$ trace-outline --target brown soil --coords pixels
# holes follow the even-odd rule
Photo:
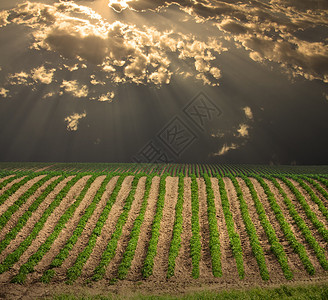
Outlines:
[[[30,275],[30,280],[34,281],[32,280],[39,278],[55,257],[64,246],[69,237],[72,235],[85,211],[92,201],[97,191],[100,187],[102,183],[106,176],[98,176],[95,180],[91,185],[86,194],[84,198],[81,202],[79,206],[74,213],[72,217],[68,222],[65,227],[61,232],[58,237],[54,242],[51,248],[47,254],[43,256],[42,260],[40,261],[38,265],[34,268],[36,272]]]
[[[168,258],[169,252],[172,236],[173,228],[175,217],[175,207],[177,202],[178,192],[178,177],[166,177],[166,192],[164,205],[163,212],[163,216],[161,220],[160,226],[159,237],[157,248],[157,253],[154,261],[153,274],[150,278],[152,280],[162,279],[162,280],[166,278],[168,266]]]
[[[36,252],[37,250],[52,232],[58,221],[63,214],[69,206],[73,203],[75,199],[82,190],[86,182],[90,176],[85,176],[79,180],[70,190],[66,196],[61,202],[58,207],[56,207],[54,211],[48,218],[43,227],[39,233],[37,237],[23,254],[20,259],[8,272],[1,275],[1,282],[7,281],[14,275],[18,273],[20,266],[24,264],[32,254]],[[3,252],[9,251],[11,245],[15,247],[19,246],[14,242]]]
[[[107,268],[106,278],[111,279],[117,276],[118,267],[122,260],[125,251],[127,246],[130,239],[130,234],[133,227],[134,222],[138,216],[140,211],[141,206],[143,201],[145,190],[146,177],[142,177],[139,181],[135,195],[135,197],[130,210],[126,223],[123,228],[121,237],[120,237],[114,258],[111,261]]]
[[[279,191],[270,180],[264,179],[264,180],[267,184],[274,195],[277,202],[281,209],[286,220],[290,225],[290,227],[297,241],[303,244],[304,245],[309,258],[316,270],[320,270],[321,268],[320,264],[319,264],[317,259],[313,250],[308,244],[305,239],[300,230],[296,224],[291,216],[287,207],[284,202],[283,198]],[[301,261],[300,261],[298,265],[296,266],[297,268],[294,272],[294,276],[298,278],[304,278],[307,274],[305,269]]]
[[[127,277],[128,280],[135,281],[142,279],[142,269],[143,263],[146,257],[148,244],[151,236],[151,228],[153,220],[156,210],[156,206],[158,198],[159,186],[160,181],[160,177],[157,176],[153,178],[146,211],[145,214],[143,223],[141,227],[139,238],[136,249],[134,257],[132,261],[131,267]]]
[[[212,277],[212,270],[211,255],[209,245],[209,228],[207,210],[207,198],[206,187],[205,182],[203,178],[197,178],[198,189],[199,203],[199,222],[200,226],[201,244],[202,247],[201,252],[201,258],[199,266],[200,270],[200,277]]]
[[[233,184],[229,178],[224,178],[224,181],[230,205],[230,210],[232,214],[234,222],[236,226],[236,231],[240,237],[243,255],[245,274],[246,277],[253,277],[254,279],[261,280],[259,269],[257,262],[252,250],[249,239],[241,213],[239,200],[238,200],[235,188]]]
[[[298,213],[302,218],[310,230],[312,234],[321,247],[327,251],[328,249],[327,243],[325,242],[323,238],[319,233],[317,229],[315,228],[313,224],[306,215],[304,209],[296,198],[296,197],[290,190],[282,181],[277,179],[277,180],[287,195],[294,205]],[[312,208],[311,204],[310,207]]]
[[[133,177],[128,180],[123,182],[122,188],[118,195],[117,202],[113,206],[110,213],[106,223],[103,228],[102,233],[98,238],[97,242],[90,257],[86,263],[82,271],[82,278],[90,278],[93,274],[93,272],[100,261],[103,253],[106,248],[109,241],[116,227],[115,227],[120,214],[123,212],[123,207],[125,203],[125,199],[127,198],[129,191],[129,187],[132,182]],[[138,185],[136,193],[139,192],[142,181]],[[124,194],[122,190],[124,188]],[[104,237],[104,232],[106,234]]]
[[[14,240],[11,241],[11,242],[5,250],[1,255],[1,263],[5,258],[7,253],[14,251],[21,242],[24,241],[33,229],[35,224],[36,224],[44,212],[60,191],[66,184],[70,179],[71,178],[66,178],[56,186],[56,187],[40,205],[36,211],[32,213],[31,217],[29,219],[25,225],[19,233]],[[4,235],[8,233],[8,231],[4,231]]]
[[[0,190],[0,196],[7,190],[11,188],[15,183],[19,182],[25,178],[27,176],[24,176],[17,178],[12,181],[5,186]]]
[[[40,175],[30,180],[22,186],[12,195],[0,206],[0,215],[2,215],[17,199],[21,196],[30,188],[37,182],[42,179],[46,175]],[[17,182],[22,180],[24,178],[21,178],[17,180]],[[13,183],[12,181],[11,185]],[[16,181],[15,179],[14,182]]]
[[[322,187],[322,188],[328,192],[328,188],[325,186],[327,185],[325,185],[318,180],[313,180],[318,184]],[[328,199],[327,199],[324,197],[320,198],[322,199],[322,201],[327,208],[328,206]],[[309,184],[308,181],[307,183]],[[321,196],[321,193],[320,194]]]
[[[17,175],[13,174],[11,175],[10,175],[0,178],[0,183],[1,183],[6,180]]]
[[[48,165],[50,166],[46,166],[42,168],[40,168],[34,171],[35,172],[41,172],[46,170],[54,166],[55,165]]]
[[[301,262],[298,256],[293,250],[286,239],[282,231],[279,223],[276,218],[265,193],[259,182],[255,179],[254,178],[250,178],[251,182],[252,182],[260,200],[266,212],[267,217],[275,231],[278,238],[284,249],[288,259],[288,263],[292,272],[296,273]]]
[[[249,190],[244,181],[240,178],[236,178],[239,184],[243,194],[243,197],[248,206],[249,214],[254,225],[256,229],[257,234],[259,238],[259,241],[264,253],[267,266],[269,272],[270,280],[275,281],[284,280],[284,276],[281,267],[278,262],[277,259],[271,250],[271,247],[256,210],[252,197]]]
[[[29,197],[26,201],[19,209],[19,210],[14,213],[9,220],[3,229],[1,230],[0,235],[0,240],[2,240],[8,232],[12,230],[12,229],[17,223],[19,219],[28,209],[33,203],[44,191],[54,180],[58,179],[59,176],[55,177],[53,177],[42,185],[33,195]],[[18,196],[15,200],[13,201],[18,201]]]
[[[113,205],[111,209],[107,219],[102,229],[101,234],[97,239],[97,242],[94,248],[92,253],[87,262],[85,267],[87,270],[89,265],[97,256],[98,258],[105,249],[108,241],[115,227],[116,222],[123,208],[125,199],[128,195],[131,185],[133,178],[132,176],[129,176],[124,179],[121,188],[117,196],[116,201]],[[79,254],[87,245],[90,237],[102,212],[106,205],[109,196],[106,192],[98,205],[93,214],[89,219],[82,233],[77,242],[72,249],[68,258],[63,262],[62,266],[56,269],[56,279],[62,279],[66,277],[66,273],[67,269],[71,267],[75,262]]]
[[[176,259],[175,274],[174,278],[178,279],[182,277],[184,281],[192,280],[192,263],[190,249],[190,240],[192,236],[191,225],[191,217],[192,213],[191,208],[191,177],[184,177],[184,199],[182,217],[183,215],[183,230],[181,236],[181,247],[178,255]]]
[[[90,299],[101,296],[106,297],[114,297],[119,296],[126,300],[133,296],[133,299],[142,299],[143,296],[151,296],[154,300],[158,295],[180,296],[192,295],[195,293],[200,293],[205,291],[220,292],[233,289],[247,291],[247,289],[255,287],[249,286],[235,282],[228,286],[220,283],[212,284],[205,284],[199,285],[196,281],[187,286],[179,286],[174,282],[166,282],[165,285],[151,285],[147,282],[141,282],[135,283],[127,281],[121,281],[114,285],[109,285],[105,283],[94,283],[87,286],[77,284],[71,285],[67,285],[63,283],[56,283],[49,285],[39,283],[31,285],[19,285],[7,284],[0,286],[0,295],[6,299],[16,299],[31,300],[44,298],[49,299],[59,295],[73,295],[77,297]],[[327,284],[328,280],[316,278],[316,279],[285,283],[286,286],[306,286],[318,284]],[[275,288],[281,287],[281,284],[271,284],[270,287]],[[256,287],[268,287],[264,284],[258,284]]]
[[[85,230],[62,267],[54,270],[59,274],[56,278],[57,283],[46,285],[36,282],[73,231],[101,182],[100,176],[92,185],[71,219],[50,250],[36,267],[37,272],[30,275],[25,285],[13,285],[9,283],[11,277],[17,273],[19,267],[34,253],[50,234],[61,216],[81,191],[88,178],[84,176],[71,190],[48,220],[38,236],[13,268],[0,276],[0,297],[6,296],[11,299],[34,299],[38,297],[50,295],[54,292],[75,294],[87,292],[93,295],[100,294],[104,295],[110,292],[123,296],[137,293],[148,294],[176,294],[197,292],[205,289],[217,291],[226,288],[243,288],[258,286],[273,286],[277,284],[288,284],[283,275],[281,268],[273,254],[257,215],[252,198],[245,183],[240,178],[238,180],[249,208],[249,212],[256,229],[262,245],[270,274],[270,279],[267,283],[261,280],[256,261],[251,251],[249,240],[241,216],[239,204],[233,185],[229,179],[224,179],[237,232],[240,234],[243,249],[246,277],[240,281],[231,248],[222,207],[217,178],[211,179],[217,216],[217,221],[220,237],[222,270],[224,275],[220,278],[213,278],[211,267],[211,260],[208,247],[209,235],[207,212],[207,196],[203,179],[198,179],[199,193],[202,254],[200,278],[196,280],[191,278],[190,240],[191,236],[191,211],[190,178],[185,178],[185,185],[182,239],[180,251],[176,261],[176,275],[169,280],[166,279],[168,254],[175,216],[175,208],[177,197],[178,177],[167,177],[167,189],[158,247],[158,254],[155,260],[154,275],[146,280],[142,279],[141,272],[151,235],[152,222],[155,214],[160,178],[154,177],[151,188],[146,212],[135,254],[127,280],[120,281],[113,285],[109,285],[112,274],[116,272],[128,242],[133,223],[139,212],[144,191],[144,177],[138,186],[135,200],[132,205],[127,222],[120,237],[116,254],[107,269],[108,271],[106,278],[96,283],[87,281],[107,245],[130,189],[132,178],[126,179],[93,251],[83,270],[83,276],[77,280],[76,284],[68,286],[62,283],[66,278],[66,271],[75,261],[78,254],[87,244],[91,233],[116,183],[114,179],[109,184],[93,215],[86,225]],[[314,255],[294,223],[277,190],[268,182],[280,206],[296,237],[305,247],[317,270],[316,276],[307,276],[298,256],[289,245],[284,236],[261,186],[255,179],[251,179],[273,227],[288,256],[289,264],[296,278],[290,284],[328,281],[326,272],[320,269]],[[5,256],[1,255],[2,260],[20,244],[28,235],[45,210],[64,185],[62,181],[34,213],[14,241],[4,250]],[[309,226],[316,239],[321,238],[315,230]],[[298,202],[291,196],[293,203]]]
[[[222,270],[224,281],[230,284],[235,282],[239,277],[236,265],[236,262],[234,258],[230,244],[228,233],[223,212],[218,182],[218,178],[212,178],[211,181],[215,199],[214,197],[217,216],[217,220],[219,232],[220,242],[221,260]]]
[[[319,220],[319,221],[323,223],[326,229],[328,229],[328,222],[326,218],[319,209],[318,205],[314,202],[312,200],[309,194],[302,188],[298,182],[291,179],[290,180],[293,184],[307,200],[308,203],[311,209],[316,215]],[[322,201],[323,196],[319,193],[315,193]],[[314,191],[315,192],[316,192],[316,190],[312,188]]]

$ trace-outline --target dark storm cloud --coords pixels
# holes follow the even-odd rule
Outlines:
[[[194,78],[207,85],[218,86],[221,75],[219,68],[214,66],[215,56],[226,50],[216,38],[209,38],[207,42],[199,41],[196,37],[167,31],[163,32],[153,27],[145,26],[141,29],[118,21],[110,23],[90,8],[71,2],[61,2],[50,5],[28,1],[9,10],[0,12],[0,28],[13,23],[28,27],[32,30],[33,41],[30,47],[36,51],[45,50],[59,54],[62,61],[61,65],[58,69],[58,63],[52,63],[51,72],[41,65],[37,66],[32,70],[19,70],[15,73],[8,75],[7,85],[31,85],[40,83],[49,84],[50,77],[58,79],[52,81],[53,90],[50,95],[68,93],[75,97],[89,97],[93,100],[110,101],[115,93],[112,87],[129,82],[159,86],[170,83],[172,74],[176,73],[182,77],[189,75],[181,62],[188,60],[194,61],[188,69]],[[97,68],[97,79],[93,73],[89,74],[90,80],[87,89],[84,82],[78,82],[81,78],[73,78],[69,80],[60,80],[56,75],[58,71],[64,68],[72,72],[82,68],[88,69],[88,65]],[[97,93],[98,89],[92,87],[100,83],[107,86],[107,93]],[[67,61],[74,61],[73,66],[66,67]],[[178,63],[172,64],[172,57]],[[40,74],[34,74],[36,69]],[[54,70],[53,65],[57,65]]]
[[[199,1],[193,0],[173,1],[133,0],[126,2],[127,7],[136,11],[157,10],[175,4],[201,22],[210,20],[222,31],[227,33],[226,38],[235,40],[237,46],[241,45],[250,52],[250,57],[256,61],[272,61],[278,63],[289,73],[293,76],[302,76],[309,80],[318,79],[328,84],[328,48],[327,41],[313,42],[303,40],[295,33],[323,25],[328,30],[328,2],[324,0],[301,1],[297,0],[282,1],[278,0],[266,1]],[[109,1],[115,3],[120,1]]]

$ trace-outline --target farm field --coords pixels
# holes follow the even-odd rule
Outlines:
[[[34,297],[45,296],[53,288],[69,291],[82,286],[93,287],[100,291],[106,287],[114,292],[137,291],[159,294],[198,291],[205,287],[214,290],[224,288],[247,288],[255,286],[276,286],[282,284],[325,283],[328,278],[328,176],[325,167],[309,167],[305,173],[300,167],[273,167],[202,165],[155,165],[144,166],[115,164],[106,172],[106,165],[66,166],[61,171],[58,164],[16,164],[2,163],[0,174],[0,292],[11,298],[18,297],[24,289],[29,289]]]

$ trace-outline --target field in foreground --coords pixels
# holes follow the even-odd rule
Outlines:
[[[129,172],[113,170],[109,172],[65,170],[61,171],[39,166],[37,170],[23,167],[3,168],[0,172],[0,291],[6,294],[10,291],[13,298],[27,287],[39,287],[40,296],[54,286],[70,284],[70,288],[86,285],[101,290],[110,287],[115,292],[134,291],[141,290],[147,293],[180,293],[208,289],[233,288],[245,288],[255,286],[270,286],[293,283],[327,282],[328,264],[328,177],[324,167],[317,175],[313,172],[306,173],[289,171],[255,172],[239,167],[238,171],[222,172],[201,166],[202,173],[195,166],[190,169],[172,166],[173,172]],[[24,284],[14,288],[12,283]]]

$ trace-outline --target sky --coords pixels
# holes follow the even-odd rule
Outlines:
[[[124,0],[34,0],[0,0],[0,161],[88,162],[203,163],[276,164],[328,164],[327,152],[328,140],[328,2],[324,0]]]

